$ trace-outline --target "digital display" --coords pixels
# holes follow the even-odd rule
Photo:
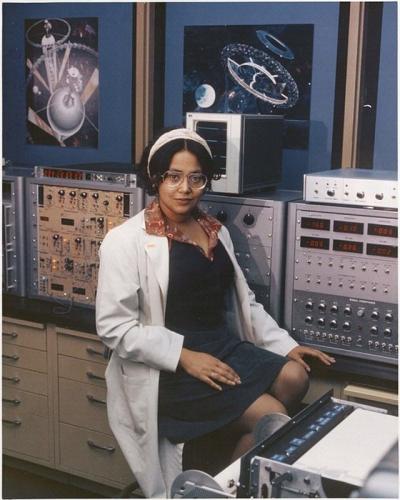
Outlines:
[[[364,224],[362,223],[347,221],[339,221],[335,220],[334,222],[334,226],[333,228],[334,232],[348,233],[351,234],[363,234],[364,226]]]
[[[305,248],[329,250],[329,239],[325,238],[319,238],[304,236],[303,235],[300,239],[300,246]]]
[[[368,224],[368,235],[387,237],[396,238],[398,237],[398,230],[397,226],[393,226],[377,224]]]
[[[62,225],[66,225],[73,226],[75,221],[74,220],[74,219],[61,218],[61,223]]]
[[[367,255],[371,255],[381,257],[386,257],[397,258],[398,254],[397,246],[384,245],[376,244],[367,244]]]
[[[333,240],[333,250],[344,252],[355,253],[363,253],[363,244],[362,242],[358,242],[342,240]]]
[[[330,220],[328,219],[320,219],[316,218],[302,217],[301,220],[301,227],[306,229],[325,230],[329,231],[330,229]]]
[[[58,178],[74,180],[83,180],[83,173],[82,171],[78,171],[55,169],[44,168],[43,171],[43,177]]]

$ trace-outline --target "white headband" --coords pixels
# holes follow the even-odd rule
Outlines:
[[[191,140],[196,142],[202,145],[206,150],[212,159],[212,154],[210,149],[207,143],[200,135],[193,131],[189,129],[185,128],[181,128],[172,130],[161,135],[153,145],[150,150],[147,163],[147,173],[150,179],[151,176],[150,171],[150,163],[151,159],[155,153],[157,151],[167,143],[177,139]]]

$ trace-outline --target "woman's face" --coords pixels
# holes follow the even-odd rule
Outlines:
[[[174,187],[167,181],[162,181],[158,188],[159,200],[160,206],[166,216],[172,219],[177,218],[183,218],[189,216],[198,203],[205,189],[194,189],[189,185],[188,174],[202,173],[202,169],[198,161],[197,157],[188,151],[183,150],[175,153],[171,160],[168,171],[177,174],[176,179],[179,175],[183,175],[183,179],[181,183]]]

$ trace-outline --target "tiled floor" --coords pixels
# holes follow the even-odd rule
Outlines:
[[[28,498],[35,499],[51,499],[72,498],[76,499],[81,498],[106,498],[92,492],[70,485],[47,479],[29,472],[3,465],[2,498],[7,499],[24,499]]]

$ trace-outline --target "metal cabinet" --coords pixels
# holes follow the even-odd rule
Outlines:
[[[56,327],[50,324],[39,324],[12,318],[3,318],[3,452],[7,455],[61,471],[111,487],[120,489],[133,482],[134,478],[109,427],[107,417],[105,371],[107,363],[103,355],[104,347],[94,335]]]

